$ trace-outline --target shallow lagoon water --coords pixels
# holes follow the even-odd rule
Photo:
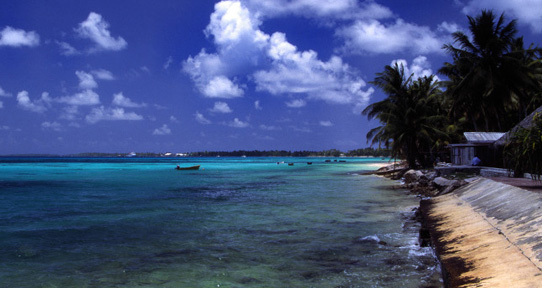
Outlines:
[[[389,189],[396,183],[380,177],[359,175],[360,171],[372,170],[383,160],[371,158],[341,158],[344,162],[325,163],[323,158],[224,158],[143,159],[139,158],[119,159],[0,159],[0,286],[5,287],[430,287],[439,284],[437,267],[431,249],[417,246],[418,224],[410,220],[420,199],[400,189]],[[195,171],[177,171],[173,169],[178,164],[184,167],[200,163],[202,169]],[[292,166],[277,163],[282,161],[296,163]]]

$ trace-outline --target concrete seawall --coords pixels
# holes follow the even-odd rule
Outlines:
[[[484,178],[479,179],[448,194],[421,201],[421,208],[427,227],[430,231],[432,240],[443,267],[447,287],[542,287],[542,194],[528,191]]]

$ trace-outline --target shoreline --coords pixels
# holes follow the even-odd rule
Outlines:
[[[463,179],[450,180],[439,176],[437,172],[429,170],[415,170],[399,169],[395,166],[382,168],[370,174],[383,176],[396,180],[402,179],[404,183],[396,187],[406,189],[421,198],[417,213],[417,219],[422,225],[419,232],[420,245],[431,246],[439,263],[444,287],[542,287],[542,217],[542,190],[540,185],[528,185],[529,179],[507,181],[516,185],[512,186],[503,181],[494,181],[489,178],[479,176]],[[539,190],[524,190],[521,186],[533,186]]]

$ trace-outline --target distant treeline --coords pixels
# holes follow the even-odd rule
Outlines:
[[[389,149],[374,148],[368,148],[352,150],[345,152],[335,149],[319,151],[305,151],[269,150],[260,150],[212,151],[192,152],[179,154],[171,153],[141,152],[135,153],[109,153],[89,152],[65,155],[45,154],[29,154],[3,155],[3,157],[41,157],[46,158],[63,157],[100,158],[123,157],[154,158],[152,157],[240,157],[244,156],[249,157],[342,157],[356,157],[360,156],[373,157],[390,157],[391,153]]]
[[[184,156],[193,157],[240,157],[244,156],[251,157],[339,157],[343,156],[350,157],[362,156],[375,157],[389,157],[391,154],[389,149],[362,148],[345,152],[335,149],[319,151],[298,151],[276,150],[253,150],[249,151],[245,150],[227,151],[207,151],[183,153]],[[65,155],[69,157],[129,157],[130,153],[78,153],[80,154]],[[176,153],[164,153],[145,152],[141,153],[136,153],[135,157],[176,157]]]
[[[348,157],[361,156],[369,156],[378,157],[382,156],[387,157],[390,155],[390,151],[386,149],[363,148],[363,149],[352,150],[347,152],[343,152],[339,150],[334,149],[319,151],[305,151],[270,150],[266,151],[255,150],[249,151],[244,150],[230,151],[209,151],[188,153],[189,156],[196,157],[215,157],[219,156],[230,157],[240,157],[244,156],[251,157],[337,157],[344,156]]]

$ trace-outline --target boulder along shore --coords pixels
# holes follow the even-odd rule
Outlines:
[[[421,246],[432,246],[441,265],[442,276],[445,287],[542,287],[542,193],[538,191],[529,191],[479,176],[466,174],[459,179],[441,177],[436,170],[408,170],[404,164],[394,164],[379,169],[371,173],[397,180],[404,180],[397,188],[407,189],[421,198],[420,205],[416,213],[417,218],[422,224],[419,239]]]

